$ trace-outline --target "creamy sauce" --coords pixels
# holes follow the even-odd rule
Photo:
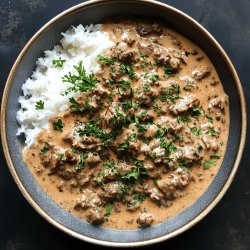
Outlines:
[[[206,129],[202,130],[199,126],[206,123],[210,116],[213,120],[213,126],[209,133],[216,133],[216,136],[210,137],[218,142],[213,151],[213,144],[210,149],[205,150],[203,158],[188,169],[192,176],[189,181],[189,184],[178,190],[178,196],[168,200],[167,206],[154,202],[148,198],[141,202],[139,208],[134,211],[128,211],[126,206],[120,201],[116,201],[109,218],[103,222],[102,227],[121,229],[133,229],[138,228],[137,218],[143,213],[149,213],[153,216],[153,221],[152,225],[157,224],[167,219],[176,215],[193,204],[206,190],[213,180],[218,171],[224,156],[228,136],[229,122],[229,109],[227,103],[228,101],[219,78],[215,69],[208,57],[203,51],[189,40],[173,30],[169,28],[162,27],[163,31],[159,35],[151,34],[147,34],[142,38],[148,38],[157,39],[156,43],[166,48],[173,48],[179,51],[186,52],[185,56],[185,63],[181,63],[181,66],[176,73],[163,81],[173,81],[180,86],[181,91],[180,96],[183,97],[190,94],[200,101],[198,106],[204,108],[204,114],[201,114],[193,128],[194,117],[190,123],[190,128],[194,133],[198,133],[197,138],[192,134],[193,140],[199,139],[199,133],[207,133]],[[45,166],[41,159],[41,150],[48,142],[63,149],[71,149],[70,145],[67,140],[63,140],[71,131],[75,130],[76,126],[75,122],[81,123],[85,123],[89,120],[89,116],[83,116],[66,111],[65,113],[59,114],[51,119],[50,127],[47,131],[43,131],[38,135],[36,144],[24,150],[24,160],[39,184],[52,198],[66,210],[82,219],[86,220],[87,209],[75,209],[76,199],[80,197],[85,190],[91,187],[98,191],[102,189],[100,185],[94,186],[88,182],[82,186],[73,179],[63,178],[56,174],[51,173],[51,168]],[[134,36],[138,35],[135,28],[141,29],[142,24],[152,25],[139,20],[134,21],[110,22],[104,24],[103,29],[109,33],[111,39],[117,43],[128,41],[127,34]],[[100,164],[94,167],[86,167],[77,173],[79,175],[90,176],[93,180],[97,173],[104,166]],[[175,108],[170,115],[171,119],[176,119],[178,117],[183,117],[183,113],[178,111],[178,104],[184,99],[177,99],[174,104],[169,103],[168,107],[175,105]],[[158,184],[153,184],[153,180],[148,181],[150,187],[154,188],[156,185],[160,190],[159,180],[166,178],[169,174],[174,173],[174,169],[160,172],[160,179],[157,176]],[[53,128],[53,121],[60,119],[64,122],[63,132],[58,131]],[[109,67],[102,67],[102,72],[96,76],[101,81],[109,76]],[[196,70],[200,72],[208,67],[210,68],[209,74],[200,80]],[[162,112],[155,110],[154,115],[154,121],[158,121],[163,117],[169,116],[169,114],[160,113],[157,117],[157,112]],[[141,85],[141,81],[131,80],[134,90]],[[160,67],[155,66],[160,77],[164,74],[164,70]],[[134,71],[140,74],[145,73],[145,68],[141,67]],[[76,169],[74,164],[65,163],[66,167],[72,170]],[[154,61],[154,54],[151,53],[146,59],[148,61]],[[159,92],[159,86],[152,85],[150,88]],[[120,143],[124,142],[128,138],[120,135]],[[105,56],[109,57],[113,55],[114,51],[109,51]],[[219,159],[211,159],[211,155],[220,155]],[[136,159],[142,159],[143,153],[138,153]],[[167,104],[157,101],[157,105],[167,106]],[[183,124],[185,130],[188,126],[180,120],[179,124]],[[111,154],[110,159],[117,159],[115,154]],[[209,161],[210,166],[204,167],[205,161]],[[185,143],[182,148],[189,146],[194,144]],[[113,95],[113,101],[118,101],[118,97]],[[129,48],[136,48],[135,41]],[[101,205],[101,209],[105,212],[105,205]],[[182,143],[178,141],[174,144],[180,146]],[[218,105],[218,98],[222,98]],[[204,148],[207,143],[202,143]],[[165,162],[160,162],[161,167]],[[158,170],[155,169],[151,172],[153,173]],[[199,129],[195,132],[194,127]],[[181,131],[175,134],[181,134]]]

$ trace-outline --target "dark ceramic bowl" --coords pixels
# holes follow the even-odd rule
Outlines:
[[[223,196],[231,183],[239,164],[244,145],[246,133],[246,115],[245,102],[241,85],[235,69],[224,51],[211,35],[200,25],[191,18],[178,10],[158,2],[138,0],[106,0],[102,1],[92,1],[78,5],[64,12],[53,19],[34,35],[19,55],[10,73],[5,89],[2,104],[1,129],[2,139],[5,155],[11,172],[19,188],[29,203],[49,222],[61,230],[77,238],[90,242],[102,245],[123,247],[128,246],[142,246],[162,241],[173,237],[188,229],[207,215]],[[224,86],[225,91],[228,95],[230,100],[230,133],[225,156],[221,167],[213,182],[204,194],[190,207],[176,216],[150,228],[139,230],[111,230],[91,225],[67,212],[54,202],[38,185],[23,161],[21,151],[23,147],[23,142],[17,139],[16,134],[18,127],[16,120],[16,113],[19,108],[18,98],[22,93],[21,88],[22,84],[31,74],[34,69],[37,58],[42,56],[44,51],[51,48],[58,43],[61,37],[61,32],[67,30],[70,25],[100,23],[104,19],[115,15],[124,15],[137,16],[152,19],[160,19],[191,40],[204,50],[210,58],[215,67]]]

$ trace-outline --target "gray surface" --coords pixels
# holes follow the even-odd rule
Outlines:
[[[240,170],[230,190],[219,205],[205,220],[183,235],[173,240],[160,244],[159,247],[174,247],[178,249],[223,249],[250,249],[249,230],[250,222],[248,216],[250,209],[249,180],[248,175],[250,171],[247,167],[247,156],[245,152]],[[25,201],[17,189],[4,163],[0,171],[0,193],[1,201],[0,234],[0,249],[36,249],[66,249],[72,246],[79,247],[93,247],[62,234],[39,217]],[[249,80],[247,64],[249,56],[248,46],[250,34],[247,30],[250,23],[247,11],[250,5],[247,1],[241,1],[240,4],[234,1],[189,1],[165,1],[184,11],[200,22],[210,31],[226,50],[234,63],[240,75],[244,88]],[[62,10],[80,1],[33,1],[21,0],[14,3],[10,1],[0,1],[0,66],[4,74],[1,80],[1,91],[8,72],[15,58],[23,45],[31,35],[49,19]],[[249,98],[249,88],[247,93]]]

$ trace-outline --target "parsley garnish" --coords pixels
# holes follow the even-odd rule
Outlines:
[[[83,169],[84,169],[85,165],[85,161],[87,157],[87,154],[85,153],[81,153],[80,156],[80,158],[75,168],[78,172],[79,171]]]
[[[40,151],[41,154],[46,154],[49,150],[49,146],[47,145],[45,145]]]
[[[131,100],[128,100],[120,102],[121,106],[124,111],[128,111],[129,109],[133,107],[132,101]]]
[[[153,74],[150,79],[153,83],[154,83],[159,80],[159,75],[157,74]]]
[[[86,98],[84,101],[84,103],[85,109],[91,113],[93,113],[94,109],[94,108],[89,102]]]
[[[217,134],[217,132],[216,131],[212,129],[213,130],[209,130],[208,133],[209,134],[212,136],[216,136]]]
[[[178,99],[179,99],[180,90],[180,86],[177,84],[173,84],[171,85],[173,89],[162,88],[161,90],[161,94],[162,94],[160,98],[160,99],[162,102],[166,102],[168,100],[172,102],[173,103],[175,103],[175,100]]]
[[[36,102],[35,108],[36,110],[40,110],[44,109],[44,102],[40,100]]]
[[[176,161],[179,163],[179,167],[184,168],[188,167],[188,164],[184,158],[180,158]]]
[[[199,129],[195,127],[193,128],[191,128],[191,132],[195,135],[197,136],[202,135],[202,131]]]
[[[203,112],[204,111],[200,108],[194,108],[192,112],[191,116],[197,119],[199,118],[199,117]]]
[[[177,151],[176,145],[175,147],[172,142],[168,142],[166,138],[161,138],[160,141],[160,147],[165,149],[166,150],[170,153],[173,153]]]
[[[151,88],[152,87],[148,84],[143,84],[143,89],[145,93],[149,92]]]
[[[206,160],[204,163],[204,167],[205,169],[209,169],[211,165],[212,166],[216,166],[216,161],[214,160]]]
[[[214,159],[220,159],[221,156],[218,154],[214,154],[209,156],[211,157],[209,158]]]
[[[155,134],[156,139],[157,138],[160,138],[164,136],[168,131],[169,128],[168,127],[164,127],[162,128],[158,128],[158,129]]]
[[[62,159],[64,156],[64,154],[57,154],[57,158]]]
[[[63,60],[60,58],[56,60],[53,60],[52,62],[54,67],[57,68],[61,68],[66,61],[67,60]]]
[[[180,122],[187,123],[188,123],[192,120],[187,116],[178,116],[177,118],[177,122],[180,123]]]
[[[138,203],[142,203],[148,196],[147,194],[139,193],[137,193],[132,201],[131,201],[126,205],[129,207],[131,207],[138,204]]]
[[[108,204],[106,207],[106,210],[104,216],[105,220],[107,221],[111,214],[112,210],[112,204]]]
[[[164,73],[165,71],[164,77],[167,78],[172,77],[175,73],[174,69],[169,65],[164,67]]]
[[[102,66],[103,64],[105,66],[110,64],[113,65],[116,60],[116,57],[110,57],[112,58],[105,57],[101,55],[98,55],[98,58]]]
[[[63,130],[62,129],[64,126],[64,124],[61,119],[57,119],[59,120],[53,122],[53,126],[54,130],[56,130],[62,132]]]
[[[81,107],[79,103],[74,99],[76,98],[71,97],[73,98],[69,98],[70,104],[71,102],[70,110],[72,113],[79,112],[81,112]]]
[[[129,78],[129,79],[133,80],[134,78],[134,70],[132,65],[126,65],[122,63],[120,65],[120,70],[123,74],[127,74]]]
[[[73,86],[74,87],[69,87],[65,93],[66,94],[67,94],[72,91],[75,92],[79,91],[82,92],[86,92],[90,90],[95,87],[96,83],[100,82],[99,81],[98,79],[94,78],[94,74],[87,75],[85,70],[82,64],[82,60],[78,63],[79,64],[74,66],[74,67],[78,73],[74,75],[70,71],[68,75],[64,75],[62,78],[62,81],[65,82],[71,83]]]

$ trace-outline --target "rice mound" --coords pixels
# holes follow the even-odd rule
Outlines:
[[[23,94],[19,99],[21,107],[17,113],[17,120],[20,125],[17,134],[18,135],[24,134],[26,139],[25,142],[28,147],[35,142],[36,137],[41,130],[48,128],[50,118],[60,112],[64,111],[69,105],[69,98],[72,97],[76,98],[79,93],[72,92],[67,95],[61,95],[72,84],[62,82],[61,76],[62,77],[70,72],[74,73],[76,70],[72,67],[78,64],[81,60],[87,73],[88,74],[97,72],[100,68],[97,58],[98,54],[102,54],[113,46],[114,44],[109,38],[108,33],[102,31],[100,24],[87,26],[83,27],[81,24],[76,27],[72,26],[69,30],[62,34],[63,37],[60,42],[61,45],[57,45],[51,50],[44,51],[44,57],[38,59],[36,63],[36,68],[35,70],[22,86]],[[52,61],[60,58],[66,61],[61,69],[54,67]],[[35,105],[40,100],[44,102],[44,109],[40,110],[36,110]]]

